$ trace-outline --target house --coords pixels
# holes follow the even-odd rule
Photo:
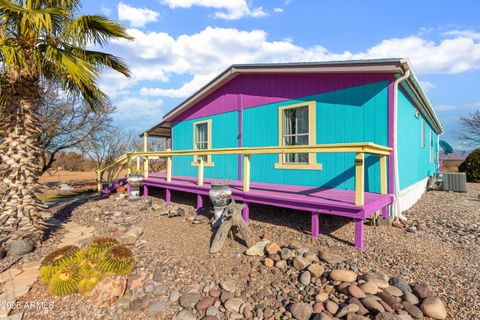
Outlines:
[[[148,136],[171,137],[171,178],[168,182],[164,176],[151,174],[144,181],[144,186],[166,188],[168,198],[172,190],[187,191],[201,196],[207,194],[209,181],[230,179],[235,198],[246,203],[260,203],[310,211],[312,215],[312,236],[317,236],[319,231],[319,215],[330,214],[351,217],[356,221],[356,247],[363,247],[363,220],[381,209],[384,215],[398,216],[417,201],[426,188],[428,178],[438,171],[438,141],[443,129],[409,62],[405,58],[355,61],[233,65],[219,75],[164,116],[163,121],[145,132]],[[183,155],[185,151],[219,150],[211,153]],[[241,181],[248,178],[252,187],[242,190]],[[305,146],[297,152],[287,153],[290,146]],[[201,165],[202,185],[195,183]],[[278,153],[268,153],[267,147],[275,147]],[[266,148],[260,154],[255,151],[258,147]],[[248,205],[244,217],[248,220]],[[360,198],[357,189],[362,189]]]

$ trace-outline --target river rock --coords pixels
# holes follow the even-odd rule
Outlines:
[[[269,258],[265,258],[264,261],[264,265],[268,268],[272,268],[274,266],[275,262],[273,259]]]
[[[428,298],[429,297],[433,295],[433,294],[428,284],[424,283],[418,283],[414,285],[413,290],[414,294],[418,297],[422,299]]]
[[[366,297],[365,293],[356,285],[351,285],[348,287],[348,291],[350,295],[356,298],[357,298],[361,299]]]
[[[352,282],[356,281],[357,277],[356,273],[350,270],[344,269],[335,269],[331,271],[330,276],[331,279],[337,281],[348,282]]]
[[[300,241],[296,240],[294,240],[290,243],[289,247],[292,249],[297,250],[302,248],[303,246],[303,245]]]
[[[369,310],[366,308],[365,307],[358,298],[350,298],[348,302],[350,304],[352,303],[357,304],[357,305],[359,308],[360,309],[356,312],[361,315],[365,315],[369,313]]]
[[[293,258],[292,263],[295,269],[300,270],[302,270],[306,268],[310,265],[310,262],[306,259],[304,257],[298,256]]]
[[[267,244],[265,248],[266,251],[269,255],[276,254],[281,250],[280,246],[276,243],[275,242],[271,242]]]
[[[431,296],[433,297],[428,297],[423,301],[421,305],[421,309],[425,315],[426,315],[434,319],[442,320],[446,318],[447,316],[447,312],[445,307],[442,301],[437,297],[435,297]]]
[[[417,296],[410,292],[406,292],[404,296],[405,301],[407,301],[412,304],[415,305],[419,304],[420,301],[419,300]]]
[[[380,272],[373,272],[368,274],[364,277],[367,282],[371,282],[375,284],[378,288],[387,288],[389,285],[388,279],[389,280],[388,276]]]
[[[336,316],[337,318],[341,318],[350,313],[354,313],[358,311],[359,309],[358,305],[357,305],[353,303],[351,304],[349,304],[341,309]]]
[[[337,312],[339,308],[338,304],[330,300],[328,300],[325,305],[325,307],[329,313],[330,312],[333,315],[335,315]]]
[[[225,302],[225,309],[229,311],[235,312],[239,312],[240,310],[240,308],[244,302],[242,299],[238,298],[231,298]]]
[[[324,267],[321,265],[317,263],[312,263],[314,264],[309,265],[307,269],[314,277],[319,278],[324,272]]]
[[[196,317],[191,310],[185,309],[181,311],[176,315],[176,320],[196,320]]]
[[[403,291],[400,289],[394,286],[390,286],[388,287],[383,289],[383,291],[388,293],[392,295],[392,296],[399,297],[403,296]]]
[[[404,310],[414,318],[417,319],[422,319],[423,317],[423,313],[420,308],[412,304],[407,301],[403,301],[402,304],[404,308]]]
[[[396,298],[387,292],[378,292],[377,295],[379,297],[391,308],[394,310],[401,308],[401,304],[398,302]]]
[[[385,312],[381,312],[376,315],[375,320],[401,320],[396,314]]]
[[[192,293],[187,293],[180,296],[179,301],[180,306],[187,309],[193,309],[197,303],[201,298],[201,296],[199,293],[191,292]]]
[[[293,257],[294,256],[294,252],[290,249],[285,247],[283,248],[282,248],[280,253],[281,257],[283,260],[287,260]]]
[[[180,297],[181,295],[179,291],[175,290],[171,292],[169,296],[169,301],[172,303],[176,303]]]
[[[268,240],[261,240],[256,243],[251,247],[246,250],[245,254],[249,256],[264,256],[266,246],[271,242]]]
[[[373,298],[369,298],[371,297],[367,298],[361,299],[362,304],[368,309],[371,311],[376,312],[384,312],[385,310],[385,308],[377,301]]]
[[[312,306],[306,303],[300,302],[296,302],[290,307],[290,311],[294,318],[298,320],[309,320],[313,312]]]
[[[372,282],[365,282],[359,286],[360,288],[364,293],[373,295],[377,293],[378,291],[378,287]]]
[[[226,280],[220,283],[220,287],[224,290],[228,292],[235,292],[236,288],[235,282],[232,280]]]
[[[149,316],[153,316],[157,317],[160,316],[164,313],[169,309],[169,304],[165,302],[161,301],[157,301],[151,305],[146,309],[147,314],[151,315]]]
[[[392,285],[400,289],[404,294],[408,292],[412,292],[412,290],[408,282],[398,277],[392,277],[390,280],[391,285]]]
[[[215,300],[213,297],[207,296],[209,297],[205,297],[199,300],[195,306],[196,309],[199,310],[203,310],[207,309],[214,304]]]
[[[300,283],[301,283],[306,286],[306,285],[310,284],[311,280],[311,275],[309,271],[305,271],[303,272],[302,272],[299,279]]]

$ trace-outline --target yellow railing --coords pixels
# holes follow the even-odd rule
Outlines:
[[[140,166],[140,158],[144,158],[144,177],[148,179],[149,169],[149,159],[153,159],[166,158],[166,178],[167,182],[171,182],[172,178],[172,156],[179,156],[227,155],[243,155],[243,190],[247,193],[250,189],[250,156],[260,154],[279,154],[302,153],[355,153],[355,203],[360,206],[364,204],[365,153],[380,156],[380,176],[381,194],[387,194],[387,156],[390,154],[391,148],[368,142],[362,143],[325,144],[321,145],[289,146],[255,147],[224,148],[201,150],[156,151],[146,151],[146,144],[144,152],[135,152],[127,153],[118,158],[111,163],[97,171],[98,179],[98,190],[101,191],[101,177],[103,172],[117,166],[127,164],[127,174],[130,174],[130,167],[133,159],[137,159],[137,170]],[[198,170],[198,185],[203,185],[204,175],[204,162],[202,157],[198,157],[199,161]]]

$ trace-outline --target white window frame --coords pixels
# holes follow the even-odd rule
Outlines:
[[[307,101],[305,102],[288,105],[280,106],[278,110],[278,143],[280,147],[284,146],[284,128],[283,129],[285,110],[289,109],[307,107],[308,113],[308,134],[308,145],[316,145],[316,101]],[[308,153],[308,163],[304,163],[286,162],[284,155],[278,155],[278,162],[274,164],[274,169],[292,169],[315,170],[322,170],[322,165],[316,162],[316,153]],[[292,136],[305,135],[303,134],[290,134]]]
[[[421,144],[422,148],[425,148],[426,146],[426,139],[425,135],[426,131],[426,123],[424,119],[422,119],[421,128]]]

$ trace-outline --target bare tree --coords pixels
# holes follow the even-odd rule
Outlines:
[[[475,146],[480,145],[480,109],[471,114],[467,117],[460,117],[461,126],[461,130],[459,134],[459,138],[464,141],[468,144]]]
[[[42,82],[42,102],[39,107],[39,115],[41,126],[40,145],[39,143],[42,159],[42,173],[50,169],[55,160],[56,156],[60,151],[77,147],[95,132],[105,130],[110,126],[112,121],[111,116],[115,108],[110,104],[101,107],[95,112],[79,97],[64,95],[57,83],[53,82]]]

